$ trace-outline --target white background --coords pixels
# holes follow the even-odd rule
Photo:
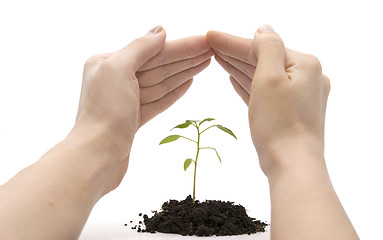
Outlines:
[[[0,1],[0,184],[4,183],[21,169],[34,162],[51,147],[66,136],[74,123],[80,91],[83,65],[87,58],[96,54],[118,49],[160,23],[166,29],[168,40],[206,33],[209,30],[219,30],[250,38],[260,25],[268,23],[281,35],[288,48],[316,55],[321,61],[324,73],[330,77],[332,88],[329,100],[326,123],[326,161],[335,188],[361,239],[380,239],[383,211],[382,185],[383,87],[382,69],[383,61],[383,10],[378,1],[200,1],[14,1]],[[249,211],[250,216],[270,221],[270,209],[268,183],[259,166],[256,152],[252,144],[248,127],[247,108],[231,87],[228,76],[213,60],[211,65],[195,78],[193,85],[183,98],[167,111],[157,117],[140,129],[135,138],[127,174],[118,189],[108,195],[97,204],[80,239],[125,239],[136,234],[122,225],[130,220],[138,220],[137,213],[159,209],[162,203],[170,198],[182,199],[192,192],[192,171],[183,172],[183,160],[194,156],[194,146],[185,140],[159,147],[158,142],[170,133],[171,128],[187,119],[217,118],[217,122],[232,129],[238,137],[238,141],[217,130],[212,130],[203,141],[219,150],[223,161],[220,165],[213,152],[206,151],[202,153],[197,176],[197,197],[202,200],[207,199],[228,200],[243,204]],[[192,129],[177,132],[194,137]],[[160,233],[157,237],[168,238]],[[137,235],[140,240],[144,235]]]

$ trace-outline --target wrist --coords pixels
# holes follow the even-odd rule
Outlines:
[[[119,131],[114,129],[114,127],[107,123],[103,122],[97,122],[93,120],[89,120],[84,117],[77,120],[76,123],[67,137],[71,139],[87,139],[93,142],[93,147],[109,155],[113,155],[115,159],[116,158],[121,158],[129,154],[130,150],[135,134],[137,130],[135,129],[124,129]]]
[[[107,126],[103,126],[99,124],[94,124],[90,122],[85,123],[78,120],[68,136],[59,144],[67,149],[73,154],[73,158],[80,162],[81,166],[89,166],[89,169],[93,171],[87,179],[93,182],[100,192],[100,197],[113,190],[118,186],[126,172],[129,161],[129,155],[131,148],[134,134],[131,138],[122,139],[113,135]]]
[[[276,178],[288,172],[299,170],[305,171],[305,169],[319,168],[326,169],[324,154],[323,142],[319,141],[315,138],[305,137],[297,137],[295,138],[286,139],[279,141],[275,141],[274,143],[270,144],[262,151],[258,151],[259,160],[262,170],[269,179]]]

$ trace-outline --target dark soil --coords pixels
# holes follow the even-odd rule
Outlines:
[[[240,205],[236,205],[231,202],[227,202],[212,200],[208,200],[204,202],[196,201],[194,205],[190,195],[183,201],[172,200],[164,203],[160,212],[154,212],[154,216],[150,217],[143,215],[145,225],[147,229],[138,229],[142,232],[148,232],[153,233],[158,232],[179,234],[184,235],[210,236],[214,235],[218,236],[235,235],[250,234],[260,232],[265,232],[265,228],[268,224],[255,219],[248,216],[244,207]]]

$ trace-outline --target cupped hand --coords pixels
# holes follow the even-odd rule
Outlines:
[[[235,90],[248,106],[249,103],[252,81],[257,63],[257,57],[256,57],[253,45],[253,40],[232,35],[227,33],[215,31],[209,31],[207,34],[207,39],[215,53],[215,60],[229,73],[231,82]]]
[[[169,107],[179,99],[188,89],[192,82],[192,78],[209,65],[210,59],[213,54],[204,36],[197,36],[165,42],[166,33],[159,25],[144,36],[133,41],[122,49],[109,53],[101,54],[90,58],[86,63],[84,69],[83,81],[76,125],[99,126],[105,127],[113,139],[124,143],[131,142],[138,128]]]
[[[219,32],[208,32],[207,37],[209,43],[216,53],[215,57],[219,64],[230,74],[230,78],[235,90],[249,107],[249,119],[252,138],[258,153],[261,166],[266,175],[270,174],[271,169],[289,164],[293,165],[292,161],[287,163],[275,156],[293,152],[300,154],[304,151],[323,155],[324,149],[324,125],[327,100],[330,89],[329,79],[323,74],[320,63],[314,56],[300,53],[287,49],[278,34],[270,27],[265,25],[256,32],[254,39],[246,39]]]

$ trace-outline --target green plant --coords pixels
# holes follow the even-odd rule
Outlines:
[[[220,162],[221,162],[221,159],[216,149],[211,147],[200,147],[200,141],[201,135],[209,129],[215,127],[229,134],[235,138],[236,139],[237,139],[233,132],[229,129],[221,125],[213,125],[208,127],[201,131],[201,125],[206,122],[210,122],[216,119],[211,118],[207,118],[201,121],[188,120],[187,119],[185,123],[180,124],[170,130],[176,129],[174,128],[184,129],[192,125],[193,126],[197,129],[198,134],[197,139],[196,141],[192,139],[179,135],[171,135],[163,139],[160,143],[160,145],[178,140],[179,138],[183,138],[195,143],[196,143],[197,147],[197,149],[196,156],[194,160],[191,158],[186,159],[184,163],[184,170],[186,171],[193,161],[195,167],[194,170],[193,193],[193,204],[195,201],[195,193],[196,177],[197,163],[199,155],[200,150],[205,149],[207,149],[214,150]]]

